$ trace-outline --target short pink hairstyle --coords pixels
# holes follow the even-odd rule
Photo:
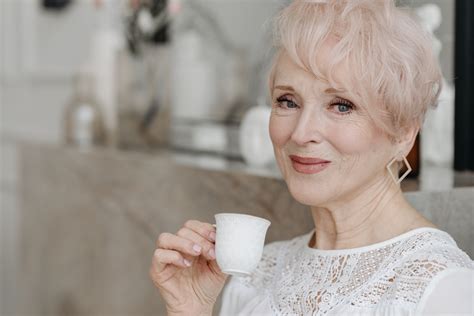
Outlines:
[[[393,0],[296,0],[279,12],[274,21],[274,34],[275,44],[278,51],[275,60],[281,52],[286,52],[296,64],[318,77],[328,81],[335,89],[342,88],[357,95],[359,100],[353,100],[355,104],[363,107],[377,126],[391,137],[396,138],[410,127],[421,127],[428,109],[436,106],[442,83],[442,76],[438,59],[433,51],[431,35],[425,31],[410,9],[396,7]],[[317,53],[323,43],[329,36],[336,38],[336,43],[332,49],[331,58],[328,65],[319,65],[316,59]],[[334,77],[334,67],[340,64],[349,65],[350,73],[337,83]],[[276,65],[275,61],[270,73],[269,84],[272,91]]]

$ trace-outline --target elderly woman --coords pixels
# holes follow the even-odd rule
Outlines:
[[[169,315],[210,315],[217,298],[223,289],[221,315],[403,315],[445,313],[472,314],[474,274],[474,264],[467,254],[458,248],[452,237],[425,218],[405,200],[400,188],[398,174],[414,142],[428,108],[435,105],[441,86],[440,67],[432,51],[430,38],[409,12],[395,6],[392,0],[347,0],[305,1],[293,1],[277,15],[275,24],[277,51],[269,78],[272,112],[269,129],[277,162],[289,190],[297,201],[310,206],[315,228],[308,233],[289,240],[270,243],[265,246],[261,262],[251,276],[231,278],[224,289],[226,277],[216,264],[214,250],[214,228],[211,224],[190,220],[176,234],[164,233],[160,235],[150,271],[152,279],[166,302]]]

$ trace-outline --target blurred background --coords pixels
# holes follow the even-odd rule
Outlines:
[[[272,0],[0,0],[0,147],[1,151],[0,284],[0,315],[159,315],[164,313],[163,304],[148,278],[148,269],[156,237],[163,231],[175,232],[189,218],[212,222],[216,211],[248,212],[271,219],[278,229],[270,229],[267,241],[290,237],[310,229],[306,208],[291,199],[277,169],[267,131],[270,109],[267,94],[266,77],[273,52],[270,16],[290,1]],[[449,221],[446,212],[428,214],[459,233],[458,239],[472,251],[474,165],[472,59],[473,3],[468,0],[398,1],[415,9],[425,28],[433,34],[433,44],[441,62],[445,83],[437,110],[429,115],[409,158],[414,170],[403,184],[403,190],[422,196],[417,203],[423,206],[449,207],[445,198],[459,197],[461,212]]]

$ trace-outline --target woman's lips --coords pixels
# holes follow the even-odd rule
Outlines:
[[[325,169],[330,163],[329,161],[315,157],[316,158],[310,157],[301,157],[293,155],[289,155],[290,159],[291,159],[293,168],[299,173],[310,174],[314,174],[319,172]]]

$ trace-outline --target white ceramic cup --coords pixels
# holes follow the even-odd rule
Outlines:
[[[222,272],[233,275],[242,276],[249,275],[257,266],[261,258],[263,250],[265,238],[267,230],[271,223],[266,219],[246,214],[232,213],[220,213],[215,215],[216,225],[216,240],[215,244],[216,260],[218,265]]]

